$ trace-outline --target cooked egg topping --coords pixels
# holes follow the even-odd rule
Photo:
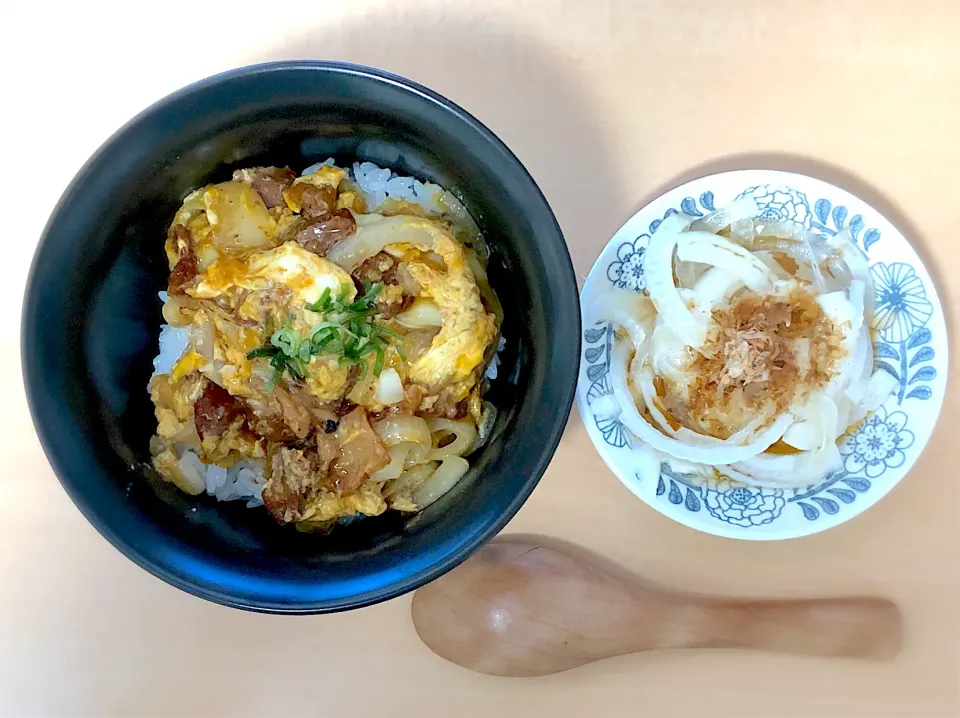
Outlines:
[[[481,420],[490,420],[481,398],[483,371],[497,343],[499,310],[470,237],[483,242],[471,220],[463,227],[457,212],[446,216],[415,202],[391,198],[378,204],[379,213],[365,213],[371,197],[345,169],[322,164],[300,178],[288,169],[272,167],[237,170],[233,180],[197,189],[185,199],[169,230],[165,247],[170,273],[164,319],[186,335],[184,350],[150,382],[159,428],[150,447],[159,473],[190,494],[203,491],[207,467],[216,464],[215,475],[242,460],[264,468],[263,502],[278,521],[322,527],[344,515],[380,513],[389,506],[412,511],[434,500],[468,470],[463,456],[475,447]]]

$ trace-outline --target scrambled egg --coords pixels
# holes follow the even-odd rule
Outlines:
[[[434,302],[440,311],[442,325],[430,348],[408,369],[408,376],[413,381],[435,390],[449,384],[464,383],[481,363],[496,334],[495,318],[484,309],[474,277],[467,267],[463,247],[448,235],[436,238],[435,249],[446,265],[446,271],[439,270],[423,262],[409,261],[406,268],[421,287],[421,294]]]
[[[316,322],[316,314],[306,309],[306,305],[315,303],[328,288],[333,296],[344,296],[351,301],[357,294],[351,276],[337,265],[304,249],[295,242],[289,241],[277,248],[254,254],[241,261],[225,255],[206,270],[200,283],[189,294],[198,299],[216,299],[225,295],[236,299],[242,289],[248,293],[276,291],[280,287],[286,310],[294,322],[294,327],[305,332],[310,330]],[[249,293],[238,309],[242,317],[258,321],[264,320],[264,304],[249,301]]]
[[[434,393],[447,386],[459,384],[458,393],[465,397],[476,380],[474,374],[483,361],[497,333],[497,320],[483,305],[476,279],[468,264],[464,246],[454,238],[443,224],[431,219],[405,215],[392,216],[368,215],[358,222],[357,241],[385,242],[387,251],[402,260],[406,270],[419,287],[419,295],[437,308],[441,320],[440,329],[428,349],[407,368],[407,378]]]
[[[329,289],[330,295],[352,301],[356,296],[356,289],[350,275],[337,265],[308,251],[291,241],[273,249],[251,255],[242,261],[225,255],[207,269],[198,285],[187,293],[197,299],[222,299],[235,308],[236,315],[242,322],[255,325],[256,329],[252,331],[218,315],[213,316],[219,340],[218,344],[227,363],[225,379],[229,390],[238,395],[250,394],[250,387],[246,385],[252,371],[247,354],[265,342],[272,331],[286,324],[301,336],[308,336],[320,317],[306,307],[313,304]],[[313,394],[322,400],[334,400],[347,382],[348,368],[339,366],[336,359],[313,357],[307,365],[307,384]]]
[[[317,301],[326,288],[337,294],[345,293],[351,299],[357,295],[351,276],[337,265],[302,248],[294,242],[289,242],[277,249],[254,256],[249,263],[251,275],[260,278],[289,287],[300,302],[309,303]]]
[[[323,525],[340,517],[361,513],[368,516],[375,516],[384,512],[387,508],[387,504],[382,496],[380,487],[375,484],[366,483],[356,493],[340,496],[331,491],[325,492],[312,501],[307,511],[301,521]]]

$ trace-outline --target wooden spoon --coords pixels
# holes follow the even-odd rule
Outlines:
[[[899,651],[901,630],[899,609],[889,600],[869,597],[803,600],[753,601],[718,599],[675,592],[618,576],[599,568],[598,561],[579,556],[569,548],[550,548],[533,539],[505,539],[492,543],[449,574],[416,591],[412,605],[412,619],[420,638],[438,655],[474,671],[501,676],[535,676],[559,672],[594,661],[628,653],[667,648],[735,647],[814,655],[881,659],[892,657]]]

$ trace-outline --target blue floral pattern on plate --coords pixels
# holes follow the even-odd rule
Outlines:
[[[624,243],[618,248],[617,259],[608,266],[607,276],[612,283],[619,288],[637,291],[643,291],[646,286],[643,274],[643,258],[646,245],[650,238],[649,234],[643,234],[631,243]]]
[[[674,505],[682,504],[687,511],[698,512],[703,508],[716,519],[725,523],[745,528],[767,524],[776,519],[781,513],[786,503],[783,490],[750,488],[726,479],[704,481],[698,478],[688,477],[673,472],[664,465],[655,493],[659,497],[668,491],[667,500]]]
[[[792,222],[810,229],[812,220],[810,207],[806,197],[803,193],[786,186],[762,185],[749,188],[739,194],[737,198],[753,197],[760,208],[758,219],[769,221]]]
[[[905,428],[908,420],[907,415],[902,411],[895,411],[888,415],[885,407],[881,407],[861,424],[854,433],[845,436],[838,447],[844,459],[844,468],[851,474],[863,472],[871,479],[879,477],[889,468],[899,468],[906,462],[904,450],[909,448],[914,442],[913,433]]]
[[[875,354],[878,361],[877,366],[891,374],[898,381],[897,401],[899,405],[906,398],[925,400],[934,395],[928,383],[937,378],[937,370],[930,364],[937,352],[930,345],[933,335],[926,326],[934,312],[933,304],[928,300],[924,286],[912,266],[901,262],[886,264],[879,262],[870,267],[876,289],[876,301],[874,327],[880,334],[881,340],[875,344]]]
[[[844,467],[815,486],[788,490],[748,487],[725,478],[711,479],[674,473],[664,464],[655,487],[647,486],[629,469],[632,436],[618,420],[590,410],[595,401],[612,393],[608,374],[614,334],[610,325],[585,326],[579,400],[581,411],[601,454],[625,484],[646,502],[671,517],[705,531],[740,538],[783,538],[816,532],[847,520],[883,496],[905,473],[928,438],[936,418],[923,404],[934,398],[937,406],[943,397],[946,349],[942,312],[922,265],[905,239],[874,210],[846,192],[810,178],[770,171],[743,171],[703,178],[672,191],[642,210],[621,229],[598,260],[583,291],[584,298],[601,279],[617,288],[640,292],[645,289],[643,266],[646,245],[664,217],[680,212],[699,218],[733,199],[750,195],[758,202],[760,219],[795,223],[828,236],[845,230],[868,255],[876,290],[874,322],[875,367],[891,374],[898,384],[888,402],[838,442]]]

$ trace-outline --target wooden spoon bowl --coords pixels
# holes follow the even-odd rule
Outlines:
[[[902,639],[899,609],[889,600],[867,597],[799,600],[753,601],[712,598],[671,591],[637,579],[620,577],[568,549],[547,547],[535,539],[505,539],[492,543],[453,571],[415,592],[411,613],[418,635],[431,650],[450,661],[479,672],[503,676],[538,676],[557,672],[625,653],[674,648],[736,647],[813,655],[881,659],[897,654]]]

